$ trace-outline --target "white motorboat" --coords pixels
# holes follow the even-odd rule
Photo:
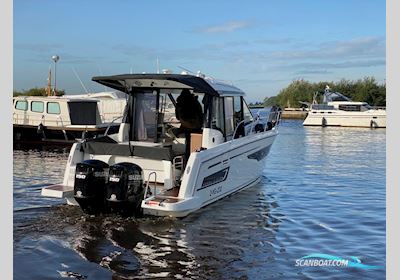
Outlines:
[[[347,97],[338,92],[331,92],[329,86],[326,86],[323,97],[323,103],[319,104],[316,102],[317,94],[314,95],[313,102],[310,106],[307,116],[303,123],[304,126],[336,126],[359,127],[386,128],[386,110],[382,109],[374,109],[365,102],[358,102],[352,101]]]
[[[117,212],[126,215],[134,215],[140,213],[159,216],[183,217],[222,198],[254,185],[258,182],[265,166],[265,159],[277,135],[280,118],[280,111],[271,112],[268,117],[253,116],[244,99],[244,92],[235,86],[200,75],[183,74],[135,74],[95,77],[92,80],[109,87],[127,93],[129,96],[124,118],[118,133],[93,139],[88,139],[74,144],[70,152],[62,184],[49,186],[42,189],[42,195],[67,199],[68,204],[80,205],[83,211],[89,213],[100,213]]]

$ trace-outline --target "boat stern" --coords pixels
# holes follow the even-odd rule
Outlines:
[[[148,215],[157,216],[180,217],[184,217],[202,207],[197,203],[195,198],[180,199],[178,198],[165,198],[157,196],[152,196],[142,201],[141,206],[143,210],[143,214]]]

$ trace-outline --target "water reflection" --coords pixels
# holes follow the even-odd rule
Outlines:
[[[265,194],[260,185],[219,202],[184,219],[158,218],[127,219],[114,216],[98,217],[83,215],[78,207],[60,206],[53,207],[28,227],[21,223],[14,228],[17,236],[22,234],[19,228],[24,227],[23,235],[31,238],[47,236],[51,236],[67,241],[74,250],[87,260],[111,271],[116,279],[125,279],[133,277],[146,278],[158,277],[169,278],[216,278],[244,277],[249,274],[249,267],[256,269],[271,261],[282,249],[277,243],[275,236],[283,217],[279,212],[279,205],[272,197]],[[72,272],[86,276],[91,273],[83,270]]]

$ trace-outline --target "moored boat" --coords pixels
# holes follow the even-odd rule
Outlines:
[[[351,100],[347,97],[338,92],[331,92],[329,86],[326,86],[323,97],[323,103],[319,105],[316,101],[317,95],[314,95],[313,103],[311,104],[306,118],[303,123],[304,126],[335,126],[358,127],[386,128],[386,110],[382,109],[375,109],[365,102],[356,102]]]
[[[101,135],[106,132],[110,133],[118,131],[121,120],[123,109],[126,104],[126,99],[120,97],[108,92],[104,93],[90,94],[77,96],[69,95],[59,97],[53,96],[19,96],[13,98],[13,132],[14,142],[19,143],[64,143],[70,145],[79,139]]]

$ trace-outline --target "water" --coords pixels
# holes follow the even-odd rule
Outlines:
[[[357,128],[312,128],[302,127],[301,121],[285,120],[268,157],[262,179],[258,185],[222,200],[183,219],[159,218],[127,219],[112,217],[92,217],[82,214],[79,208],[64,205],[62,200],[40,197],[40,188],[46,184],[61,182],[68,155],[66,151],[34,151],[14,150],[14,279],[54,279],[68,277],[72,279],[139,279],[146,278],[171,279],[385,279],[385,152],[386,131]],[[295,267],[295,260],[311,253],[329,254],[343,257],[356,256],[365,264],[383,267],[373,270],[364,270],[359,268],[307,267]]]

